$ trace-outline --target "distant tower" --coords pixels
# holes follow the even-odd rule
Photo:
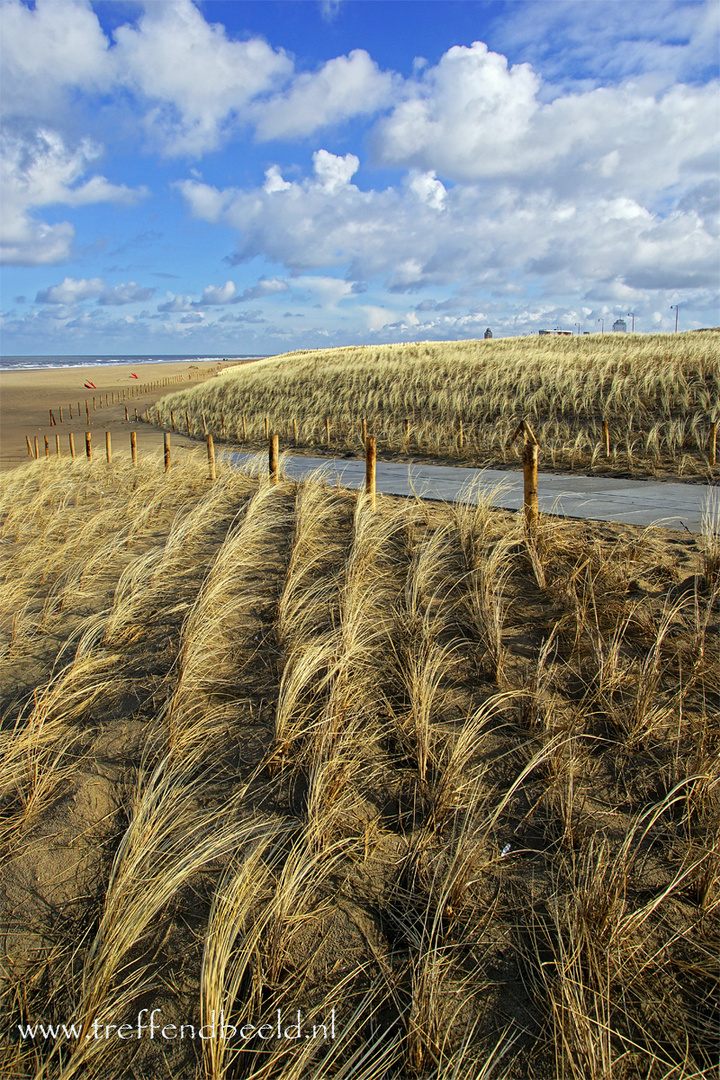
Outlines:
[[[491,330],[488,326],[484,334],[484,338],[487,339],[492,339],[493,335]]]
[[[613,332],[624,333],[627,331],[627,327],[626,323],[622,318],[618,318],[613,324],[612,329]]]

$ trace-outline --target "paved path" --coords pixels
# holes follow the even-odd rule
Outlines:
[[[710,489],[707,485],[688,484],[540,473],[538,479],[538,497],[540,511],[569,517],[628,523],[643,526],[655,524],[666,528],[701,532],[702,511]],[[521,472],[377,461],[377,492],[395,495],[416,495],[429,500],[456,501],[473,486],[473,501],[490,493],[492,505],[512,510],[521,509],[523,502],[523,478]],[[365,484],[365,461],[291,456],[285,459],[285,474],[300,479],[319,469],[327,474],[329,483],[335,484],[338,480],[343,487],[358,488]],[[238,461],[254,455],[231,454],[232,459]]]

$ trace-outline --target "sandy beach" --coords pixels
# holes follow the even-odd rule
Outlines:
[[[183,361],[174,363],[152,364],[148,363],[6,371],[0,372],[0,470],[11,469],[28,460],[26,435],[32,444],[37,435],[41,457],[45,454],[45,435],[49,440],[49,454],[54,457],[57,451],[56,434],[60,439],[60,455],[69,455],[69,433],[74,435],[76,454],[84,453],[84,432],[91,430],[94,451],[105,453],[105,431],[111,432],[113,455],[130,455],[130,431],[137,431],[138,453],[162,452],[163,432],[155,426],[134,419],[135,408],[140,417],[145,409],[170,391],[214,376],[218,371],[232,363]],[[161,385],[131,398],[130,392],[178,376],[183,376],[183,382],[170,387]],[[180,435],[172,435],[172,445],[195,447],[197,442]],[[90,424],[88,428],[85,400],[89,405]],[[95,383],[95,389],[86,389],[85,382]],[[57,425],[51,426],[50,409]],[[125,420],[125,406],[128,407],[129,420]],[[105,394],[111,404],[105,405]]]

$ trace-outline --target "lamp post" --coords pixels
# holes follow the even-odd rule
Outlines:
[[[629,312],[628,311],[627,316],[632,318],[631,334],[632,333],[634,333],[634,327],[635,313],[633,312]]]
[[[676,313],[675,324],[675,334],[678,330],[679,306],[680,305],[671,305],[670,308],[672,310],[674,309]]]

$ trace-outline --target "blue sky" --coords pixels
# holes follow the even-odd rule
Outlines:
[[[718,324],[720,234],[718,47],[720,5],[702,0],[515,0],[499,3],[445,0],[263,0],[259,2],[0,0],[3,119],[1,237],[3,354],[194,353],[228,355],[352,343],[478,337],[490,325],[496,336],[532,333],[555,326],[592,331],[633,310],[641,332],[673,329],[679,303],[681,329]]]

